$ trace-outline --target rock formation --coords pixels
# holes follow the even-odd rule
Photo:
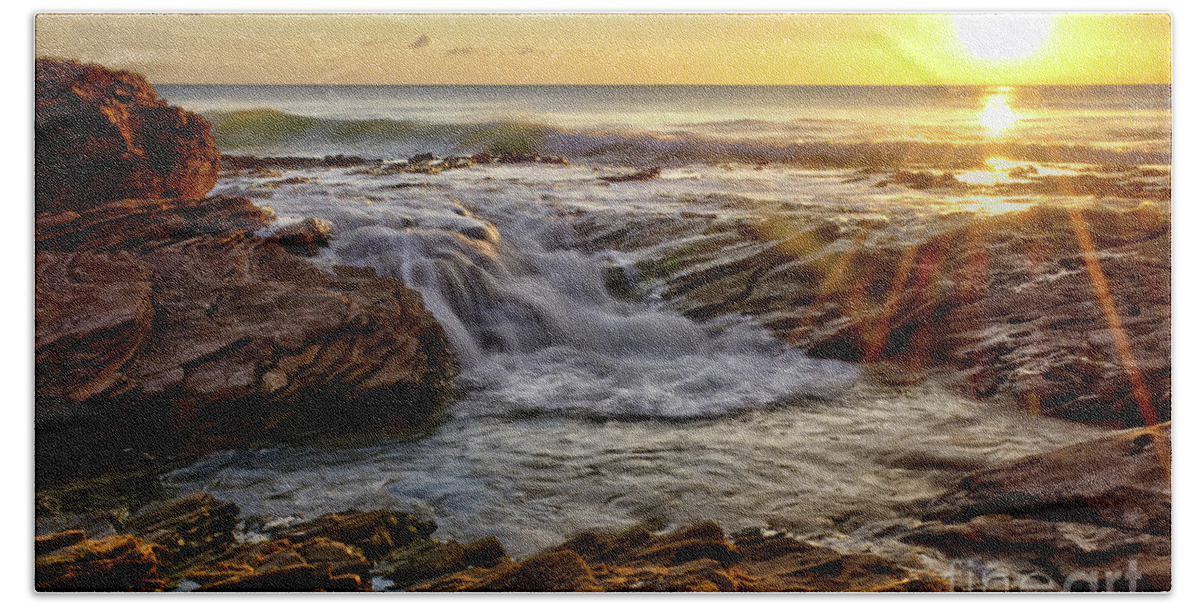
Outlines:
[[[340,268],[328,274],[284,249],[310,253],[329,239],[325,224],[315,221],[264,240],[253,235],[270,224],[270,214],[243,198],[204,197],[215,181],[219,156],[203,118],[166,105],[141,77],[72,62],[38,60],[37,85],[36,350],[36,449],[39,484],[138,457],[201,452],[223,446],[293,439],[318,433],[404,430],[422,424],[450,394],[458,366],[439,325],[416,294],[394,278],[378,278],[371,269]],[[162,123],[169,114],[175,127]]]
[[[123,198],[201,198],[215,185],[220,159],[209,124],[203,117],[167,105],[142,76],[126,72],[113,72],[96,65],[40,58],[35,65],[36,206],[38,211],[75,210]]]
[[[1000,396],[1042,414],[1098,423],[1138,426],[1171,418],[1170,305],[1171,219],[1157,203],[1124,211],[1043,207],[986,218],[952,217],[931,221],[924,236],[895,235],[886,223],[768,216],[761,219],[722,220],[711,214],[688,213],[602,225],[590,220],[576,224],[577,234],[596,248],[641,252],[637,267],[643,278],[664,282],[663,298],[687,315],[701,319],[737,313],[752,315],[782,338],[816,356],[860,362],[888,362],[893,378],[919,377],[936,368],[953,370],[968,391],[979,397]],[[636,286],[617,284],[616,296],[636,291]],[[676,245],[660,246],[669,237]]]
[[[518,562],[503,558],[494,567],[459,567],[461,571],[407,587],[408,591],[630,591],[653,592],[680,591],[950,591],[945,580],[925,572],[913,571],[879,555],[843,553],[778,534],[766,535],[753,529],[728,536],[719,525],[705,521],[668,534],[656,534],[639,527],[619,533],[583,533],[552,549]]]
[[[205,494],[195,494],[147,506],[136,513],[116,518],[114,530],[92,538],[78,528],[37,537],[37,588],[44,591],[193,589],[199,591],[370,591],[376,575],[398,588],[426,591],[948,591],[946,582],[931,574],[913,571],[878,555],[843,553],[782,536],[748,531],[729,536],[716,523],[701,523],[662,535],[638,527],[621,533],[584,533],[546,551],[520,561],[513,560],[495,538],[489,537],[468,544],[430,539],[436,524],[399,511],[350,511],[326,515],[300,525],[268,531],[270,539],[239,542],[233,538],[238,507]]]
[[[1095,590],[1100,583],[1124,590],[1133,587],[1146,591],[1163,591],[1171,589],[1171,423],[1121,433],[1022,459],[1010,464],[965,475],[957,488],[923,505],[919,513],[929,522],[900,537],[903,542],[934,547],[955,557],[991,557],[1016,558],[1034,565],[1062,587]]]

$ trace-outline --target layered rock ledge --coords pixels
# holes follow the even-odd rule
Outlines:
[[[327,225],[316,220],[268,238],[254,236],[272,222],[270,213],[241,198],[205,197],[219,172],[219,156],[204,118],[168,106],[141,77],[74,62],[42,59],[37,62],[37,214],[35,222],[36,328],[36,459],[39,484],[149,456],[201,453],[218,447],[292,439],[321,433],[399,431],[422,425],[452,393],[458,365],[441,329],[418,294],[394,278],[379,278],[371,269],[345,268],[323,271],[288,250],[310,253],[328,242]]]
[[[36,586],[42,591],[152,591],[174,589],[205,591],[369,591],[379,587],[420,591],[949,591],[948,583],[933,574],[911,570],[879,555],[840,552],[787,537],[750,531],[729,535],[717,524],[706,522],[661,535],[639,527],[619,533],[585,533],[527,559],[514,560],[493,536],[467,544],[432,539],[437,525],[404,512],[381,510],[336,512],[299,525],[262,531],[251,540],[240,531],[237,506],[205,494],[194,494],[170,501],[151,504],[132,513],[119,512],[90,527],[48,532],[36,538]],[[46,518],[41,525],[53,527],[87,520]]]
[[[611,225],[593,218],[575,224],[578,237],[595,248],[625,250],[637,256],[636,269],[643,281],[660,283],[663,299],[692,318],[705,319],[727,314],[746,314],[756,318],[782,338],[816,356],[875,364],[898,383],[923,377],[933,370],[948,370],[968,392],[983,398],[1000,396],[1040,414],[1131,428],[1171,418],[1171,217],[1162,206],[1154,202],[1131,209],[1035,207],[1019,212],[979,218],[961,215],[930,219],[918,234],[908,234],[881,221],[766,216],[759,219],[724,220],[714,214],[684,213],[644,219],[611,218]],[[625,269],[613,268],[609,288],[616,295],[647,290],[628,281]],[[733,209],[752,203],[735,198],[725,203]]]

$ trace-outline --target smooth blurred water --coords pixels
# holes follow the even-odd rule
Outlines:
[[[354,507],[412,509],[436,518],[445,537],[469,540],[494,533],[518,555],[536,551],[581,530],[645,523],[657,529],[712,518],[731,530],[746,526],[855,533],[857,526],[903,516],[905,504],[943,492],[960,473],[1096,436],[1097,429],[1065,421],[1029,417],[1013,404],[977,401],[945,387],[954,379],[935,375],[917,386],[886,387],[858,364],[814,359],[785,345],[748,318],[724,317],[697,323],[674,311],[653,282],[639,276],[632,252],[594,247],[579,236],[653,226],[636,254],[645,258],[682,240],[704,238],[704,222],[772,224],[782,231],[823,222],[871,227],[866,243],[910,244],[974,222],[984,215],[1043,205],[1165,206],[1170,202],[1096,197],[1070,188],[997,193],[989,184],[1101,176],[1170,184],[1170,87],[931,88],[927,87],[257,87],[163,86],[159,91],[172,102],[210,115],[225,153],[316,156],[335,153],[394,158],[427,151],[443,155],[489,149],[566,155],[572,164],[485,164],[433,174],[370,174],[359,167],[228,173],[215,192],[249,196],[276,212],[279,226],[313,216],[331,221],[336,238],[315,262],[370,266],[419,290],[462,358],[464,398],[450,406],[447,420],[422,437],[355,448],[321,445],[223,453],[165,476],[177,491],[205,490],[238,503],[246,515],[276,522]],[[954,189],[916,189],[885,181],[899,167],[933,168],[964,180]],[[596,178],[652,163],[665,165],[658,180],[612,184]],[[981,122],[981,109],[998,94],[1016,118],[997,132]],[[609,285],[614,270],[639,288],[621,297]]]

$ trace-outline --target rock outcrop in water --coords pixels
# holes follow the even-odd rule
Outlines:
[[[905,542],[933,547],[955,557],[1016,559],[1035,566],[1060,587],[1086,590],[1139,588],[1144,591],[1163,591],[1171,589],[1171,423],[1166,423],[1071,446],[963,477],[958,488],[922,506],[921,516],[930,521],[900,538]]]
[[[646,252],[636,266],[644,277],[664,282],[663,298],[690,317],[706,319],[726,314],[751,314],[782,338],[816,356],[862,362],[888,362],[894,378],[919,377],[934,369],[952,369],[969,391],[981,397],[1001,395],[1043,414],[1084,421],[1137,426],[1171,418],[1170,306],[1171,219],[1160,205],[1150,204],[1124,211],[1096,208],[1034,207],[1024,211],[988,217],[953,216],[929,220],[930,228],[919,236],[896,236],[886,222],[783,218],[725,220],[704,213],[652,218],[644,223],[578,224],[577,233],[596,248]]]
[[[288,439],[327,432],[372,432],[410,428],[423,423],[450,394],[458,366],[439,325],[416,294],[395,278],[379,278],[369,269],[340,268],[328,274],[284,249],[318,247],[329,237],[320,222],[267,239],[252,236],[270,223],[270,214],[244,198],[202,198],[215,181],[218,155],[204,119],[165,104],[141,77],[68,61],[37,61],[38,211],[36,219],[36,458],[39,483],[148,456],[198,453],[217,447]],[[173,128],[155,117],[174,116]]]

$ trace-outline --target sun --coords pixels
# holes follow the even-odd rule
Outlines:
[[[991,136],[995,137],[1008,130],[1022,117],[1011,109],[1007,87],[1002,87],[989,95],[983,102],[983,106],[980,112],[978,120]]]
[[[983,59],[1000,61],[1026,58],[1036,52],[1043,46],[1052,26],[1053,15],[1046,14],[994,13],[970,13],[953,15],[953,20],[958,39],[970,54]]]

